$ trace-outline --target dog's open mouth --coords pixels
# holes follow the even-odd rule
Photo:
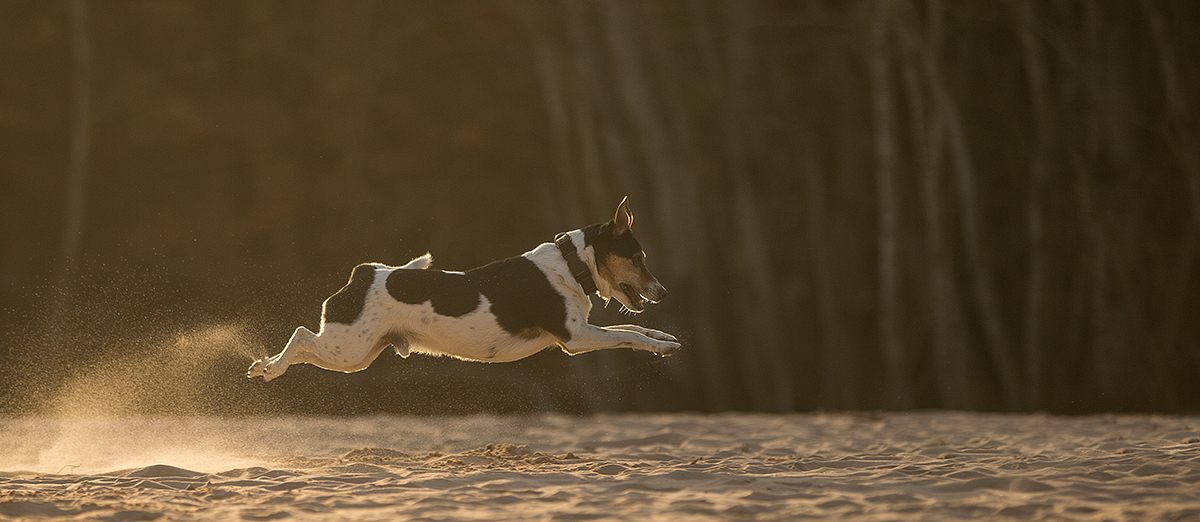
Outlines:
[[[630,284],[623,282],[618,285],[622,291],[626,296],[628,300],[628,305],[625,307],[630,311],[636,313],[643,311],[645,307],[645,303],[650,301],[645,297]]]

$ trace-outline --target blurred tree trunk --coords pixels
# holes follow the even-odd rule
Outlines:
[[[1198,135],[1200,122],[1195,115],[1197,103],[1194,94],[1190,103],[1181,78],[1183,68],[1191,67],[1194,72],[1199,64],[1195,53],[1179,53],[1167,27],[1168,17],[1163,14],[1163,9],[1148,0],[1141,0],[1140,5],[1149,25],[1161,80],[1165,115],[1158,131],[1186,177],[1185,183],[1192,224],[1181,241],[1178,266],[1173,271],[1167,316],[1157,345],[1161,355],[1157,358],[1159,365],[1168,364],[1174,351],[1180,348],[1191,355],[1191,360],[1200,362],[1200,350],[1178,347],[1181,335],[1181,326],[1188,309],[1187,300],[1193,266],[1197,263],[1197,236],[1200,231],[1200,142]]]
[[[656,125],[671,155],[670,169],[664,172],[649,170],[641,173],[654,196],[646,204],[655,223],[650,238],[656,245],[664,245],[664,266],[656,261],[656,273],[676,281],[690,281],[689,288],[672,287],[673,299],[692,299],[720,307],[721,298],[713,278],[697,277],[701,273],[721,272],[724,263],[711,257],[711,248],[724,248],[722,239],[713,232],[729,219],[729,202],[713,196],[711,186],[719,175],[710,171],[692,171],[698,167],[695,159],[713,153],[703,148],[688,95],[689,77],[698,75],[714,97],[727,92],[730,72],[736,70],[733,64],[724,64],[712,38],[712,31],[700,4],[692,3],[686,7],[684,37],[674,40],[644,21],[667,19],[666,5],[640,4],[632,11],[637,20],[625,19],[625,30],[636,36],[639,49],[624,49],[646,55],[642,81],[659,106],[661,117]],[[695,314],[689,319],[695,336],[694,346],[704,354],[702,372],[715,386],[707,395],[708,403],[721,410],[735,407],[737,398],[726,395],[736,381],[729,366],[720,362],[732,351],[741,348],[722,344],[720,330],[729,328],[725,313],[715,314],[711,311]],[[718,166],[734,161],[740,142],[734,142],[716,158]],[[694,49],[700,57],[694,67],[677,61],[679,52]],[[767,259],[765,248],[755,247],[747,263],[755,265]],[[770,385],[756,390],[765,410],[771,408]],[[716,114],[722,129],[711,129],[728,140],[729,126],[736,123]],[[681,258],[703,271],[683,272]],[[749,268],[749,276],[761,278],[765,267]],[[771,336],[776,326],[768,314],[761,319],[773,323],[762,334]],[[767,351],[778,350],[778,343],[774,339],[764,342]]]
[[[895,183],[897,158],[893,124],[891,71],[888,34],[891,23],[891,0],[879,0],[875,6],[875,12],[870,22],[870,48],[869,67],[874,115],[874,147],[876,166],[876,185],[878,216],[878,257],[877,261],[879,316],[878,327],[880,344],[887,365],[888,384],[885,390],[885,405],[902,409],[911,407],[912,401],[907,360],[898,329],[899,311],[897,241],[899,217]]]
[[[1021,390],[1019,375],[1012,357],[1002,321],[1003,316],[995,296],[991,269],[982,251],[978,196],[976,186],[976,171],[967,139],[966,130],[955,99],[949,89],[937,56],[925,52],[923,63],[924,78],[928,84],[935,113],[943,119],[947,134],[952,168],[959,199],[960,227],[972,291],[987,341],[986,348],[1002,387],[1003,404],[1010,410],[1019,407]],[[939,27],[931,25],[927,31],[939,31]]]
[[[551,155],[556,174],[558,213],[569,223],[591,223],[607,215],[616,197],[605,185],[606,177],[602,175],[603,161],[599,136],[606,124],[592,115],[607,112],[603,84],[596,79],[603,74],[597,68],[597,52],[594,32],[589,30],[595,22],[579,1],[561,4],[561,11],[544,4],[536,4],[528,10],[517,8],[518,16],[525,16],[525,23],[533,41],[535,64],[552,140]],[[593,384],[616,382],[612,353],[600,353],[598,358],[571,358],[571,367],[580,381]],[[619,396],[615,394],[585,394],[584,399],[592,411],[619,409]],[[623,161],[622,157],[608,160],[616,165]]]
[[[741,262],[734,267],[748,291],[740,296],[745,300],[739,308],[742,312],[743,350],[754,363],[744,378],[763,382],[765,388],[756,400],[755,408],[771,411],[791,411],[794,405],[792,378],[778,332],[779,322],[775,313],[776,292],[770,259],[772,248],[764,230],[768,229],[759,206],[760,197],[755,194],[750,165],[759,162],[755,148],[756,140],[746,139],[759,133],[758,112],[752,104],[754,93],[749,84],[750,71],[756,64],[750,36],[756,16],[747,3],[735,0],[726,0],[725,7],[731,28],[726,71],[724,77],[729,100],[721,112],[729,168],[733,178],[733,193],[726,203],[737,226],[737,239],[733,247],[742,254],[734,258]]]
[[[856,372],[844,352],[846,347],[839,330],[836,297],[836,287],[830,266],[828,230],[828,212],[826,205],[825,173],[820,166],[814,147],[805,143],[801,148],[807,193],[805,203],[809,240],[808,252],[813,268],[811,277],[814,281],[816,300],[815,306],[818,317],[819,333],[817,339],[820,356],[820,368],[817,372],[819,403],[822,407],[839,409],[852,408],[856,405],[855,383],[848,377]]]
[[[1073,88],[1063,90],[1065,105],[1078,112],[1070,135],[1080,139],[1070,157],[1080,226],[1087,242],[1083,257],[1087,278],[1079,290],[1085,293],[1086,316],[1090,330],[1084,342],[1088,355],[1094,398],[1109,397],[1120,401],[1126,390],[1141,383],[1127,382],[1127,363],[1125,354],[1129,347],[1122,341],[1123,319],[1119,311],[1121,290],[1113,281],[1119,270],[1109,238],[1111,227],[1109,222],[1104,187],[1095,180],[1107,174],[1101,171],[1103,136],[1101,115],[1097,109],[1097,95],[1102,89],[1098,64],[1101,28],[1097,3],[1089,1],[1079,4],[1080,13],[1067,13],[1065,7],[1060,8],[1060,17],[1074,22],[1072,16],[1079,16],[1078,24],[1069,24],[1064,35],[1056,35],[1061,61],[1072,66],[1066,83]]]
[[[940,40],[940,5],[935,1],[929,5],[926,24],[930,27],[927,31],[920,31],[918,16],[910,8],[896,21],[898,39],[903,49],[902,76],[907,96],[913,153],[918,181],[924,228],[924,251],[928,297],[925,309],[933,328],[933,377],[937,386],[939,404],[951,408],[967,408],[974,401],[966,335],[962,323],[961,302],[951,263],[952,255],[943,236],[943,225],[947,219],[942,207],[943,162],[945,141],[945,122],[935,108],[931,113],[928,102],[929,89],[920,68],[926,55],[936,55]]]
[[[68,313],[73,305],[75,269],[81,248],[86,214],[86,199],[91,127],[91,51],[88,24],[88,0],[73,0],[70,4],[70,31],[73,80],[71,94],[72,105],[67,188],[64,207],[64,222],[59,249],[56,274],[54,303],[50,312],[50,324],[51,346],[57,350],[62,342]]]
[[[663,117],[662,107],[679,118],[683,109],[672,88],[680,79],[660,60],[651,68],[646,61],[671,55],[657,35],[648,34],[637,22],[646,18],[638,7],[617,3],[566,2],[559,9],[543,4],[533,15],[522,15],[533,42],[536,69],[553,140],[552,155],[559,188],[562,214],[573,222],[587,223],[608,212],[621,195],[633,195],[635,213],[654,221],[645,229],[654,234],[642,241],[656,246],[649,251],[657,274],[672,289],[672,300],[686,300],[698,314],[689,318],[687,346],[696,353],[704,385],[698,387],[708,407],[719,410],[731,408],[732,390],[714,315],[719,303],[710,274],[719,269],[710,259],[713,241],[709,237],[710,223],[727,218],[726,205],[713,203],[700,185],[706,181],[683,171],[678,151],[696,148]],[[592,382],[611,382],[616,376],[600,372],[600,368],[613,368],[614,353],[599,353],[593,358],[572,360],[573,367]],[[705,39],[709,31],[699,16],[690,22],[701,48],[712,44]],[[593,410],[620,409],[610,398],[588,396]],[[711,78],[726,70],[715,59],[704,62],[706,75]],[[758,395],[771,396],[764,386]],[[760,386],[770,382],[755,378]],[[638,199],[639,194],[655,196]]]
[[[1043,359],[1041,319],[1045,313],[1042,308],[1045,282],[1045,227],[1043,213],[1043,195],[1045,191],[1049,157],[1053,143],[1051,124],[1052,116],[1047,84],[1047,73],[1037,33],[1039,25],[1034,13],[1032,0],[1014,0],[1010,7],[1014,11],[1025,64],[1026,79],[1032,104],[1031,118],[1034,128],[1033,149],[1029,162],[1029,187],[1026,205],[1026,217],[1029,240],[1029,249],[1026,272],[1027,284],[1024,321],[1025,371],[1024,408],[1039,409],[1044,407],[1043,382],[1046,363]]]

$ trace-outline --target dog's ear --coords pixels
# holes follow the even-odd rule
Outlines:
[[[615,226],[614,235],[620,235],[630,230],[633,222],[633,215],[628,204],[628,198],[626,195],[617,207],[614,218],[614,222]]]

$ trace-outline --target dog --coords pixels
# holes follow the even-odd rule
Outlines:
[[[645,253],[631,231],[633,216],[626,197],[620,202],[612,220],[559,234],[553,242],[543,243],[520,256],[503,259],[465,272],[430,270],[432,256],[427,253],[398,268],[378,263],[362,263],[353,269],[348,284],[323,302],[319,334],[299,326],[281,353],[255,361],[246,374],[269,381],[283,374],[291,364],[308,363],[329,370],[349,373],[364,370],[389,345],[403,358],[414,352],[482,362],[512,362],[557,345],[570,356],[601,349],[630,348],[668,357],[682,348],[676,337],[660,331],[629,324],[603,327],[588,324],[593,292],[606,302],[615,298],[629,315],[643,312],[647,303],[658,303],[668,292],[646,268]]]

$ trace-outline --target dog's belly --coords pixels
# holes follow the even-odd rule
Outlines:
[[[548,336],[544,339],[539,337],[532,340],[503,335],[484,338],[473,337],[457,340],[453,336],[440,332],[434,335],[415,335],[411,347],[412,351],[432,355],[442,355],[470,361],[489,362],[509,362],[525,358],[553,345],[556,341]]]
[[[444,355],[466,360],[488,362],[510,362],[527,357],[559,342],[557,338],[541,330],[526,330],[515,335],[501,328],[486,301],[476,311],[456,317],[446,316],[434,312],[431,304],[410,305],[403,303],[393,303],[387,321],[388,327],[380,336],[391,335],[405,340],[408,344],[407,348],[414,352],[432,355]]]

